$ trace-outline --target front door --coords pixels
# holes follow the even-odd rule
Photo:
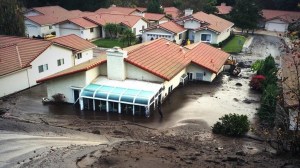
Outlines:
[[[75,89],[73,90],[74,98],[74,103],[76,104],[73,104],[77,107],[81,106],[80,105],[78,98],[79,99],[80,90]]]
[[[189,81],[193,80],[193,74],[188,72],[187,75],[188,75],[188,79]]]

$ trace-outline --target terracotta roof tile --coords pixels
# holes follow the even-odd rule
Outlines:
[[[52,44],[50,41],[34,39],[10,36],[0,35],[0,75],[2,75],[16,71],[26,67],[30,66],[30,63],[43,52]]]
[[[86,19],[95,23],[103,26],[104,25],[108,23],[118,23],[116,24],[122,23],[128,26],[128,27],[132,27],[143,17],[138,16],[128,15],[110,14],[95,14],[97,15],[93,15],[85,17]]]
[[[231,12],[232,8],[231,6],[225,6],[227,5],[223,3],[219,6],[216,6],[216,7],[218,10],[218,14],[229,14]]]
[[[165,15],[164,14],[150,13],[144,13],[144,18],[148,20],[157,21],[158,21],[165,17]]]
[[[81,27],[86,29],[91,28],[99,26],[95,24],[94,23],[87,20],[81,17],[78,17],[80,18],[69,19],[65,21],[59,23],[67,22],[68,21],[73,23]]]
[[[71,35],[63,36],[51,39],[51,41],[55,43],[63,46],[68,47],[76,51],[76,52],[83,51],[89,49],[97,47],[92,43],[79,37],[79,36],[72,34]]]
[[[121,7],[113,7],[113,6],[106,9],[107,8],[101,8],[95,11],[95,13],[103,14],[104,13],[114,13],[116,12],[120,14],[128,15],[134,12],[134,11],[138,11],[140,9],[135,8]]]
[[[233,26],[234,24],[231,22],[219,17],[212,14],[207,14],[203,12],[198,12],[192,15],[192,16],[197,19],[205,22],[208,23],[207,28],[218,32],[222,32]],[[204,28],[199,28],[202,29]]]
[[[217,49],[213,47],[208,44],[203,43],[199,43],[199,44],[195,46],[187,53],[187,57],[190,57],[191,61],[196,64],[205,68],[215,73],[218,73],[220,69],[224,64],[230,55],[230,54],[227,53],[219,49]]]
[[[154,29],[161,28],[168,31],[175,33],[179,33],[187,30],[180,25],[172,21],[169,21],[158,25],[153,26],[146,29],[144,30],[150,30]]]
[[[173,19],[175,19],[179,18],[181,12],[180,11],[180,10],[174,7],[165,7],[164,10],[165,13],[171,15]]]
[[[292,11],[288,11],[272,10],[268,10],[264,9],[263,11],[262,9],[263,16],[266,20],[270,20],[276,18],[277,18],[287,21],[289,23],[293,22],[299,19],[300,19],[300,12]]]
[[[102,64],[107,62],[106,58],[100,57],[100,56],[85,62],[77,65],[73,67],[67,69],[54,74],[47,77],[41,79],[36,82],[39,83],[47,81],[56,78],[68,75],[73,74],[80,72],[86,71],[95,67]]]

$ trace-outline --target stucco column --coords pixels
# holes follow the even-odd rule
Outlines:
[[[109,112],[109,104],[107,100],[106,103],[106,111]]]

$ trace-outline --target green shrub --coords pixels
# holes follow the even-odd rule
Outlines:
[[[221,121],[216,122],[212,128],[213,133],[226,135],[231,136],[241,136],[245,134],[245,133],[249,131],[250,123],[247,116],[245,115],[231,114],[227,114],[218,119]]]

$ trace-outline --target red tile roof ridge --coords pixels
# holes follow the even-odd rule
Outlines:
[[[127,47],[123,49],[124,50],[128,51],[128,55],[129,54],[138,50],[144,47],[146,47],[146,46],[156,42],[163,39],[164,38],[160,38],[147,42],[139,44],[137,45],[141,45],[135,48],[130,50],[131,49],[129,48],[133,46]],[[129,50],[127,50],[128,48]]]

